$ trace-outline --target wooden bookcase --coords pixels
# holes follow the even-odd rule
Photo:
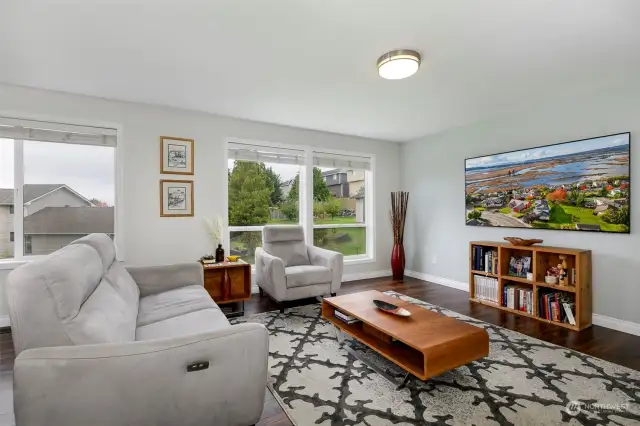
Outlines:
[[[482,241],[471,241],[469,249],[469,286],[470,300],[479,303],[516,314],[528,317],[577,331],[591,326],[592,309],[591,272],[591,250],[586,250],[535,245],[531,246],[515,246],[509,243]],[[575,315],[576,325],[555,321],[548,320],[538,312],[539,305],[538,298],[539,292],[548,289],[552,289],[561,292],[571,293],[575,295]],[[533,290],[533,314],[502,306],[504,286],[512,285]],[[498,273],[494,274],[473,270],[473,261],[474,245],[498,250]],[[568,271],[575,269],[575,285],[546,284],[545,279],[547,267],[560,264],[559,255],[567,255]],[[498,292],[499,304],[475,298],[474,275],[498,278]],[[508,275],[509,263],[512,256],[529,256],[532,260],[532,266],[533,280]]]

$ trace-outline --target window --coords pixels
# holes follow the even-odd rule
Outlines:
[[[373,251],[369,228],[371,210],[369,206],[368,190],[371,186],[371,157],[341,155],[319,152],[313,152],[314,176],[313,239],[316,246],[343,253],[347,257],[358,258],[371,257]]]
[[[302,224],[305,228],[309,244],[312,238],[314,245],[343,253],[349,259],[373,258],[373,246],[370,192],[372,188],[372,158],[331,153],[315,152],[308,148],[304,150],[286,149],[252,144],[229,143],[228,158],[228,201],[230,252],[240,256],[249,263],[254,263],[255,250],[261,243],[261,232],[264,224]],[[305,176],[312,177],[310,183]]]
[[[304,151],[282,149],[235,143],[229,145],[228,156],[228,206],[230,254],[239,255],[247,262],[254,264],[255,249],[261,245],[262,229],[265,224],[298,224],[300,219],[299,176],[304,157]]]
[[[0,142],[0,232],[11,232],[12,239],[8,244],[0,243],[0,258],[21,258],[28,255],[43,255],[48,254],[87,234],[95,232],[104,233],[114,236],[115,173],[116,131],[111,129],[65,125],[54,123],[34,122],[0,117]]]
[[[14,232],[10,232],[10,242],[14,242]]]

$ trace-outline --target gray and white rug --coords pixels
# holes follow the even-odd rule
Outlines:
[[[270,331],[270,351],[269,364],[273,390],[294,422],[299,426],[314,425],[462,425],[640,425],[640,372],[614,364],[493,325],[393,292],[386,293],[440,313],[486,329],[490,337],[490,353],[487,357],[424,382],[413,378],[404,389],[399,390],[386,379],[350,354],[338,344],[333,326],[321,319],[320,304],[288,309],[285,314],[271,312],[235,320],[235,322],[262,322]],[[404,371],[354,340],[344,340],[364,358],[400,378]]]

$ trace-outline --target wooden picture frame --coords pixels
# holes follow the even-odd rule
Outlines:
[[[160,173],[165,174],[194,175],[194,139],[181,138],[165,136],[160,136]]]
[[[189,180],[160,180],[160,217],[194,217],[194,182]]]

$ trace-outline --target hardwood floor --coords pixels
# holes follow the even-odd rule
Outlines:
[[[372,289],[381,291],[392,290],[451,310],[471,317],[584,353],[640,371],[640,337],[597,326],[593,326],[579,333],[468,301],[468,292],[462,291],[407,277],[403,282],[393,281],[390,277],[344,283],[339,294],[345,294]],[[263,426],[287,426],[292,424],[272,394],[267,390],[262,417],[258,425]],[[7,380],[12,373],[14,355],[10,333],[0,334],[0,378]],[[245,316],[279,309],[278,304],[266,297],[261,297],[256,294],[245,305]],[[318,302],[314,299],[305,299],[286,306],[296,306]],[[4,424],[0,415],[0,426]],[[0,401],[0,408],[6,401]]]

